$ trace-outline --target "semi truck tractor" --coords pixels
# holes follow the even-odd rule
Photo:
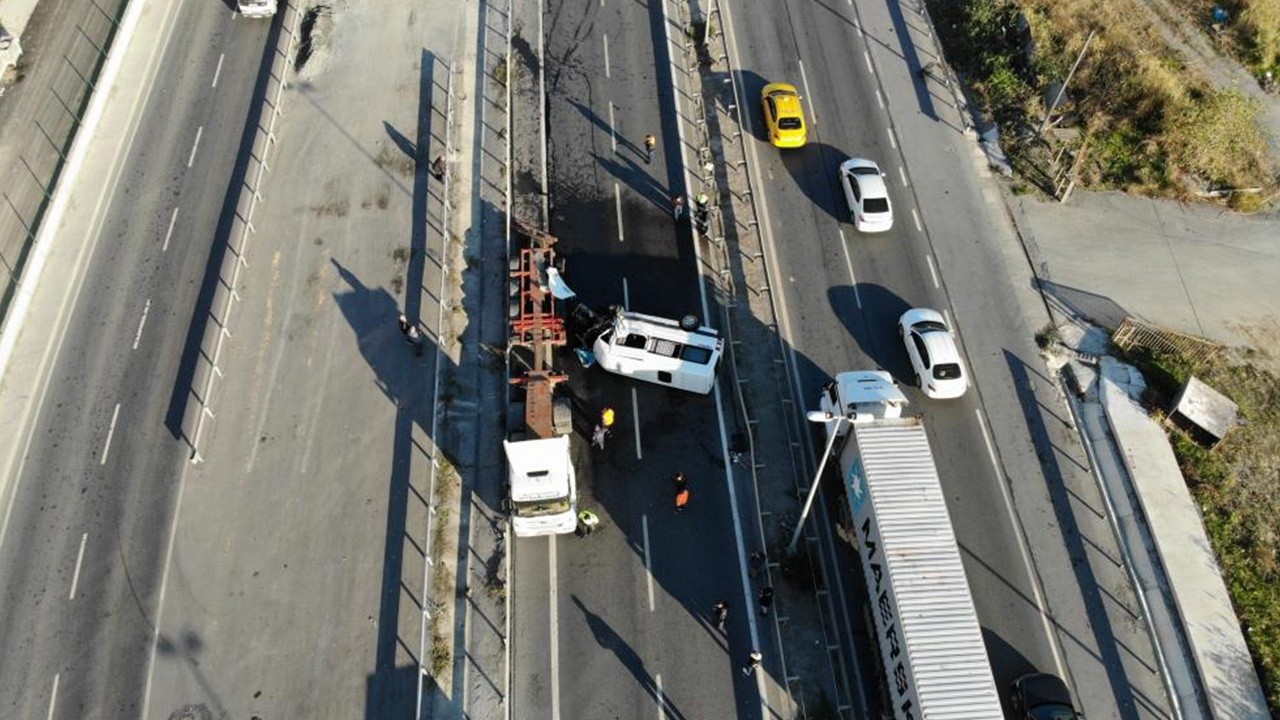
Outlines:
[[[869,596],[869,613],[873,619],[888,705],[897,720],[1001,720],[1003,714],[963,565],[922,418],[901,416],[907,401],[888,373],[881,371],[842,372],[824,387],[819,405],[833,456],[838,458],[855,537],[854,543]]]
[[[518,537],[571,533],[577,528],[576,476],[570,455],[571,407],[568,398],[558,395],[555,389],[567,377],[554,371],[554,349],[566,344],[566,333],[558,296],[552,286],[557,275],[554,237],[519,220],[513,224],[524,245],[512,257],[510,268],[508,374],[513,393],[508,419],[508,437],[504,442],[509,478],[509,507],[513,533]]]

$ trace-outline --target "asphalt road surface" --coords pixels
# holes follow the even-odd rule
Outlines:
[[[141,711],[157,591],[179,478],[191,451],[166,424],[181,356],[238,150],[254,84],[224,80],[256,77],[270,29],[267,23],[252,25],[235,18],[222,3],[184,0],[163,10],[173,15],[161,63],[118,183],[107,200],[97,244],[43,386],[30,390],[39,397],[25,457],[10,484],[0,549],[0,713],[6,717],[132,717]],[[223,82],[212,84],[219,67]]]
[[[752,647],[743,592],[719,426],[713,398],[630,382],[597,369],[575,367],[569,358],[570,387],[577,397],[575,456],[582,506],[602,515],[602,527],[593,536],[516,539],[512,554],[513,718],[590,717],[650,718],[662,712],[671,718],[760,717],[757,681],[738,671]],[[550,2],[545,9],[550,228],[567,263],[566,279],[583,301],[595,306],[614,303],[667,318],[703,312],[687,224],[676,230],[668,200],[682,184],[663,23],[659,4]],[[603,452],[585,445],[601,407],[615,407],[620,417]],[[692,501],[684,514],[675,514],[672,475],[679,470],[690,478]],[[713,603],[723,599],[731,605],[726,634],[716,629],[710,615]],[[652,163],[646,163],[642,137],[650,132],[659,138]]]

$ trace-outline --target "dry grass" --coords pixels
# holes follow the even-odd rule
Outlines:
[[[1198,27],[1208,30],[1214,7],[1220,5],[1229,11],[1229,19],[1223,32],[1211,34],[1219,45],[1257,75],[1267,71],[1280,74],[1280,4],[1273,0],[1165,0],[1173,5]]]
[[[972,0],[966,3],[928,0],[930,10],[944,38],[948,59],[967,76],[990,111],[1012,139],[1008,150],[1017,162],[1018,138],[1026,138],[1046,111],[1042,95],[1052,81],[1064,78],[1093,30],[1097,33],[1068,90],[1067,124],[1076,123],[1092,140],[1079,182],[1084,188],[1119,189],[1141,194],[1184,197],[1203,187],[1272,187],[1274,171],[1259,121],[1260,107],[1235,91],[1220,92],[1167,45],[1136,0]],[[1026,16],[1036,53],[1026,62],[1021,54],[1022,40],[1017,32],[1019,11]]]

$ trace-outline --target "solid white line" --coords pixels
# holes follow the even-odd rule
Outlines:
[[[957,333],[958,331],[954,323],[949,309],[944,309],[943,312],[946,322],[947,326],[951,329],[953,333]]]
[[[875,91],[879,107],[881,110],[885,109],[885,106],[882,94],[878,87]]]
[[[102,456],[100,462],[100,466],[105,465],[108,455],[114,431],[117,421],[121,404],[117,403],[113,412],[108,434],[105,442]]]
[[[850,256],[842,229],[838,229],[840,237],[840,246],[844,255],[851,284],[854,290],[855,299],[858,309],[861,310],[862,306],[858,289],[858,284],[853,269]]]
[[[618,238],[620,242],[624,242],[624,234],[621,210],[620,186],[615,182],[615,200],[618,231]]]
[[[923,232],[922,224],[917,209],[913,207],[911,211],[918,232]]]
[[[202,134],[203,126],[198,127],[196,136],[192,147],[187,165],[188,168],[192,167],[194,160]]]
[[[665,705],[666,703],[663,691],[661,673],[655,673],[656,698],[658,711],[658,720],[665,720],[666,716]]]
[[[798,64],[803,86],[804,86],[806,99],[809,108],[810,118],[811,122],[816,124],[817,120],[817,105],[807,81],[807,75],[804,69],[803,61],[797,60]]]
[[[212,82],[211,87],[216,88],[225,56],[225,53],[219,55],[220,56],[216,67],[214,76]]]
[[[644,556],[647,584],[649,610],[653,612],[655,608],[653,580],[653,575],[651,565],[651,558],[647,514],[642,514],[642,528],[643,534]]]
[[[868,51],[864,50],[864,58],[869,71],[874,75],[875,69],[873,65]]]
[[[75,565],[69,597],[69,600],[75,598],[76,591],[78,583],[78,577],[80,573],[87,540],[87,533],[84,533],[81,540]]]
[[[56,703],[58,687],[60,678],[60,673],[55,673],[53,681],[49,706],[47,716],[48,720],[52,720],[54,713]]]
[[[617,134],[614,109],[614,104],[609,100],[608,106],[609,112],[610,130],[612,150],[616,155],[617,152]]]
[[[624,309],[630,311],[629,300],[629,289],[627,277],[623,277],[622,281],[623,287],[624,305]]]
[[[559,660],[558,653],[558,584],[556,576],[556,537],[552,534],[549,538],[549,599],[550,615],[549,622],[551,681],[551,708],[553,720],[559,720],[560,716]]]
[[[940,287],[940,284],[934,261],[931,254],[925,254],[933,284],[936,288]]]
[[[633,411],[632,414],[635,437],[635,444],[637,459],[642,459],[642,452],[637,393],[636,389],[633,386],[631,390],[632,394]]]
[[[898,168],[900,175],[901,181],[904,187],[908,187],[909,185],[903,166],[899,165]]]
[[[892,147],[896,150],[898,146],[896,142],[895,133],[891,127],[887,129],[887,134]]]
[[[143,312],[140,318],[139,324],[135,335],[135,339],[131,348],[134,350],[138,348],[144,325],[148,315],[151,302],[149,298],[148,298],[145,303]]]
[[[602,36],[603,40],[603,46],[605,70],[606,79],[607,78],[611,77],[608,41],[607,33]]]
[[[171,218],[162,247],[162,252],[167,251],[172,233],[174,229],[179,210],[178,207],[174,207]]]

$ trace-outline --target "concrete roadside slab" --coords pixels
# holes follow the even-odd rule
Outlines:
[[[1047,296],[1110,328],[1127,313],[1164,326],[1227,344],[1250,346],[1268,355],[1271,363],[1280,361],[1280,314],[1276,309],[1277,294],[1275,278],[1280,277],[1280,245],[1275,244],[1280,210],[1249,216],[1214,207],[1107,193],[1076,192],[1066,205],[1025,196],[1011,198],[1011,209]]]
[[[1207,535],[1163,429],[1134,400],[1145,386],[1135,368],[1105,356],[1101,361],[1100,395],[1106,416],[1142,510],[1151,528],[1155,546],[1171,586],[1213,717],[1247,719],[1268,717],[1266,702]]]

